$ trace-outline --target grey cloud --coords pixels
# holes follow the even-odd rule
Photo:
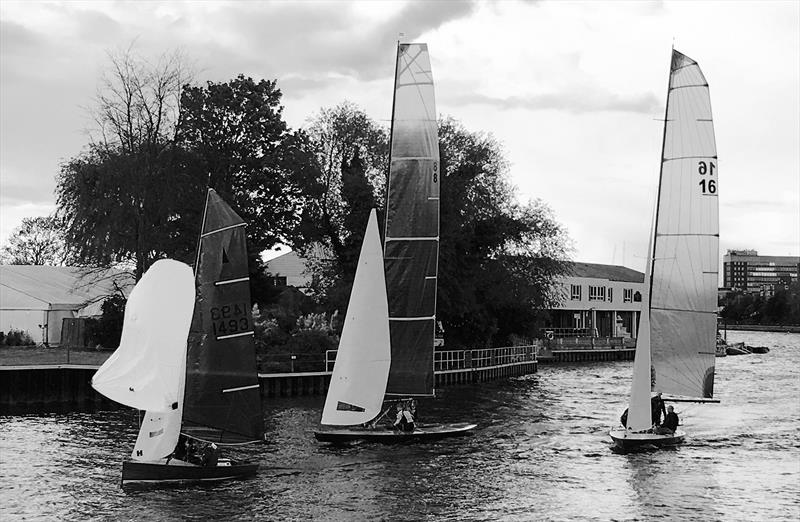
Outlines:
[[[647,93],[625,97],[608,92],[599,91],[595,88],[582,91],[557,93],[550,93],[526,96],[494,97],[478,94],[465,94],[452,96],[450,102],[454,104],[477,104],[488,105],[507,110],[519,109],[534,110],[563,110],[575,113],[600,112],[605,111],[642,113],[649,114],[658,110],[660,101],[653,93]]]
[[[215,54],[227,55],[231,58],[226,63],[240,66],[242,70],[258,72],[265,77],[295,77],[308,79],[305,84],[298,82],[295,86],[301,89],[305,87],[312,88],[315,80],[325,78],[331,74],[347,76],[367,81],[391,74],[392,63],[391,54],[399,33],[404,31],[406,39],[413,40],[428,31],[468,15],[475,9],[475,2],[436,2],[411,2],[389,19],[371,26],[354,25],[352,9],[357,9],[358,4],[321,3],[312,5],[306,2],[271,4],[265,9],[264,5],[242,8],[248,4],[237,4],[237,8],[224,11],[218,16],[223,20],[222,27],[235,27],[238,32],[247,36],[247,45],[252,49],[248,52],[222,47],[215,49]],[[303,52],[303,61],[293,59],[298,52]],[[240,60],[241,56],[258,56],[258,59]]]

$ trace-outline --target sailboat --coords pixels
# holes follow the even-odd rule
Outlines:
[[[648,252],[643,301],[646,305],[641,314],[626,427],[611,430],[610,435],[617,447],[628,448],[649,444],[657,446],[681,443],[687,434],[679,428],[672,434],[654,434],[651,412],[651,391],[674,396],[666,399],[678,402],[720,402],[713,399],[716,338],[719,228],[718,195],[718,166],[708,84],[697,62],[673,49],[668,87],[658,194]]]
[[[381,274],[376,268],[376,249],[380,242],[373,213],[365,235],[355,281],[322,420],[323,425],[352,426],[374,420],[384,400],[397,400],[434,396],[434,346],[439,234],[439,147],[433,81],[427,43],[398,43],[397,49],[390,149],[390,165],[387,183],[386,215]],[[465,434],[474,429],[476,424],[439,424],[418,427],[410,432],[374,429],[325,429],[314,432],[319,441],[375,440],[384,441],[433,439]],[[378,382],[369,392],[365,388],[352,399],[362,411],[346,413],[340,409],[352,403],[340,398],[346,382],[348,390],[360,389],[367,375]],[[380,358],[381,368],[388,363],[388,370],[372,373],[356,366],[350,361],[366,358],[363,352],[371,348],[371,361]],[[359,339],[366,339],[376,335],[375,341],[364,347]],[[363,296],[366,291],[376,292],[371,301],[365,301]],[[372,401],[369,408],[361,404],[367,400]],[[368,314],[376,314],[373,320],[367,319]]]
[[[145,412],[130,460],[123,461],[122,484],[216,481],[253,475],[258,467],[258,463],[240,463],[215,457],[207,462],[180,456],[181,446],[188,442],[213,446],[238,445],[262,440],[264,431],[253,335],[244,222],[213,190],[208,189],[194,275],[189,266],[173,260],[159,260],[150,267],[131,293],[126,307],[120,346],[93,376],[92,387],[114,401]]]

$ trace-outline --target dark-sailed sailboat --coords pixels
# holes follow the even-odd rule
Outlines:
[[[226,480],[255,474],[258,463],[240,463],[221,458],[214,465],[180,456],[179,445],[187,441],[224,446],[244,444],[263,440],[264,429],[254,344],[244,221],[212,189],[208,189],[194,277],[188,265],[170,260],[157,261],[146,273],[131,294],[126,309],[120,346],[94,376],[92,384],[99,392],[120,403],[146,411],[131,458],[123,463],[122,483],[177,483]]]
[[[713,399],[716,340],[719,228],[718,186],[719,172],[708,84],[697,62],[673,49],[672,54],[665,117],[661,168],[653,228],[648,249],[644,303],[639,328],[626,426],[611,430],[610,435],[617,447],[627,449],[646,445],[657,446],[677,444],[685,439],[685,431],[663,432],[652,425],[651,392],[681,396],[664,399],[679,402],[720,402]]]
[[[386,216],[383,255],[385,283],[385,305],[383,294],[374,299],[375,306],[387,307],[378,324],[375,319],[372,324],[383,329],[384,321],[388,321],[388,339],[380,338],[380,350],[388,341],[390,351],[388,375],[379,387],[366,393],[372,403],[377,393],[391,401],[434,396],[434,346],[439,237],[439,206],[440,172],[438,132],[433,81],[427,43],[402,43],[397,49],[390,152],[390,165],[387,183]],[[322,424],[351,427],[372,420],[368,415],[369,409],[336,399],[342,389],[355,390],[364,371],[346,362],[347,368],[337,371],[340,359],[352,360],[348,351],[363,350],[353,339],[360,335],[343,332]],[[314,435],[319,441],[338,442],[356,440],[386,441],[435,439],[469,433],[476,424],[440,424],[420,426],[409,432],[363,428],[317,430]],[[360,283],[358,272],[353,288],[345,326],[359,324],[358,314],[377,313],[367,307],[353,305],[360,302],[360,295],[370,283]],[[358,270],[368,271],[361,266],[376,239],[367,229]],[[335,413],[355,409],[360,415]]]

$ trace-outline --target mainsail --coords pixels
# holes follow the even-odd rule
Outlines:
[[[390,361],[390,341],[387,297],[380,238],[375,210],[372,209],[364,237],[333,372],[322,416],[322,424],[333,425],[355,425],[370,421],[379,414],[387,384]]]
[[[434,386],[433,347],[435,328],[436,293],[439,234],[439,192],[440,182],[438,136],[433,82],[427,44],[398,44],[396,65],[394,103],[392,119],[390,168],[387,184],[386,218],[384,258],[390,322],[391,358],[387,395],[432,395]]]
[[[189,337],[186,386],[184,403],[183,432],[200,439],[231,444],[260,440],[263,436],[263,423],[254,344],[245,231],[245,223],[212,189],[208,189],[196,268],[196,280],[197,290],[194,316]]]
[[[650,297],[651,346],[655,379],[654,390],[676,395],[710,398],[713,393],[715,355],[719,230],[718,206],[719,174],[708,84],[696,62],[673,49],[669,83],[652,261],[652,273]]]

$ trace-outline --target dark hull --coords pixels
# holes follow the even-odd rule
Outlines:
[[[461,436],[470,434],[478,426],[475,424],[461,423],[457,424],[446,424],[423,426],[419,427],[412,432],[403,432],[387,429],[366,429],[360,428],[338,429],[327,429],[314,431],[315,438],[321,442],[328,442],[339,443],[357,441],[364,441],[386,443],[396,443],[429,441],[452,437]]]
[[[672,435],[659,435],[652,433],[636,433],[630,432],[621,427],[617,429],[611,430],[610,435],[618,448],[625,449],[632,449],[641,448],[645,446],[651,446],[658,447],[675,445],[684,441],[685,437],[685,432],[678,430]]]
[[[228,480],[254,475],[258,468],[258,464],[252,463],[230,463],[230,465],[221,465],[210,467],[205,467],[188,464],[176,464],[174,460],[171,464],[123,461],[122,485],[137,484],[154,484],[158,483],[169,484],[192,483]]]

